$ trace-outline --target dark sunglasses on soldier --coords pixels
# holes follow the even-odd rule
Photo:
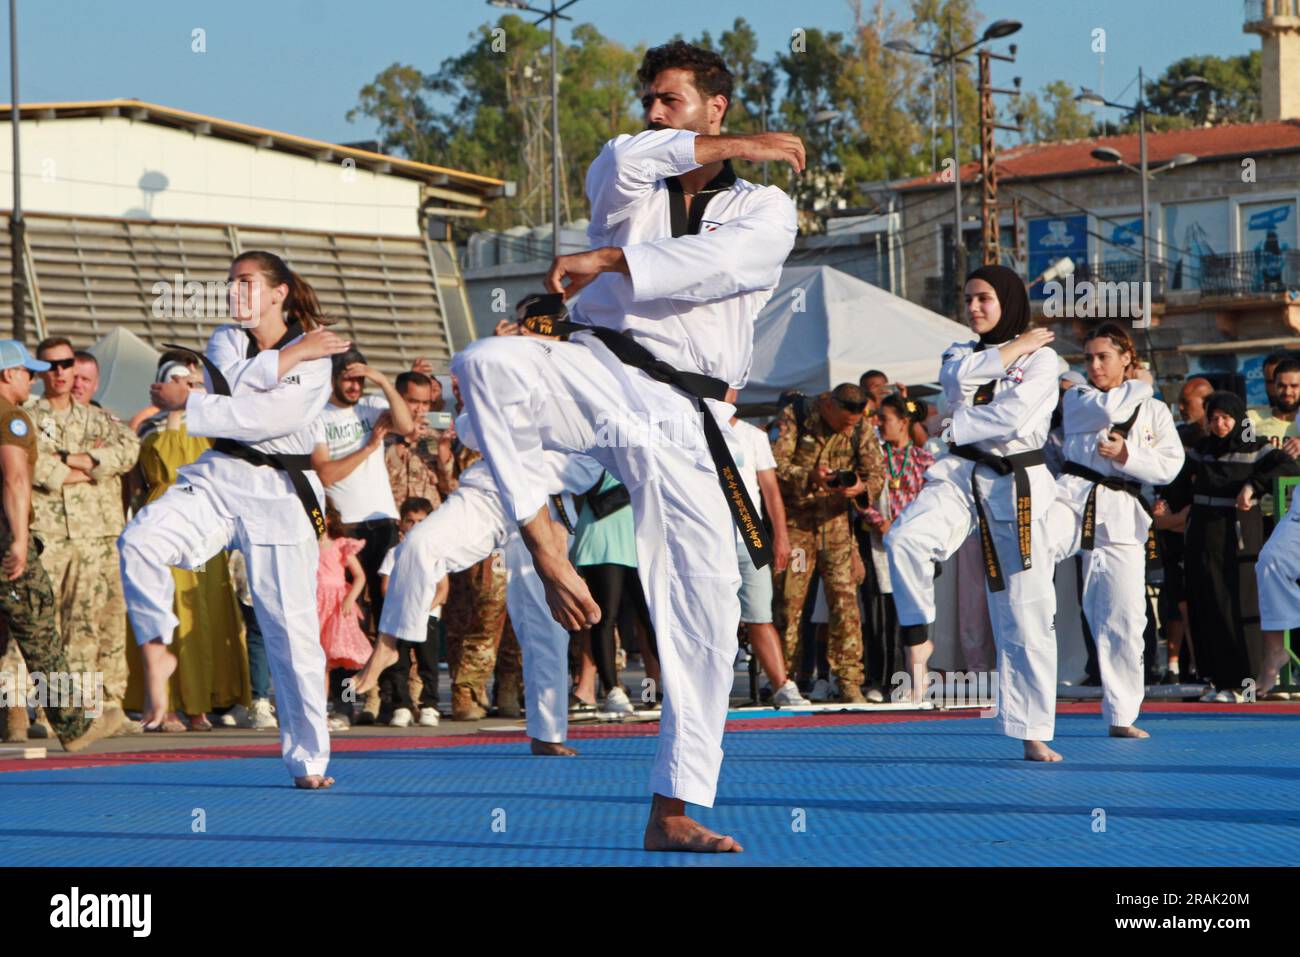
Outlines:
[[[867,402],[853,402],[838,398],[832,396],[833,401],[842,409],[847,412],[855,414],[862,414],[867,405]]]
[[[64,359],[54,359],[44,360],[50,365],[52,370],[64,370],[73,368],[76,358],[66,358]]]

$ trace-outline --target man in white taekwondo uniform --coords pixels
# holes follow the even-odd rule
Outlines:
[[[982,342],[955,343],[944,352],[940,380],[953,414],[944,436],[953,444],[926,473],[926,484],[885,538],[900,626],[919,630],[935,620],[933,564],[952,556],[973,530],[980,538],[998,659],[997,709],[1002,733],[1023,741],[1026,760],[1059,761],[1062,757],[1045,744],[1054,736],[1057,651],[1055,634],[1054,541],[1047,522],[1057,486],[1045,466],[1043,452],[1058,391],[1058,358],[1048,345],[1055,336],[1048,329],[1029,329],[1029,303],[1022,278],[1006,267],[985,265],[968,276],[965,292],[972,326]]]
[[[1062,529],[1068,540],[1067,555],[1082,550],[1083,566],[1082,606],[1095,641],[1103,691],[1102,714],[1113,737],[1149,737],[1148,733],[1135,726],[1145,691],[1143,657],[1146,616],[1146,565],[1155,557],[1150,487],[1170,484],[1178,474],[1186,456],[1168,407],[1153,397],[1150,373],[1137,369],[1137,356],[1127,332],[1108,322],[1091,330],[1083,342],[1090,385],[1067,390],[1063,406],[1063,472],[1058,478],[1058,505],[1072,512],[1067,526]]]
[[[325,664],[315,600],[318,547],[317,531],[306,512],[309,489],[319,519],[324,490],[307,461],[313,445],[311,424],[329,399],[331,364],[326,356],[343,350],[349,343],[321,328],[304,338],[299,324],[288,325],[279,314],[284,284],[261,290],[262,318],[254,331],[223,325],[211,336],[204,359],[209,392],[175,396],[155,391],[155,405],[184,408],[189,433],[216,438],[215,448],[181,470],[175,487],[135,515],[119,539],[121,569],[130,620],[143,653],[156,657],[169,674],[176,662],[167,650],[179,622],[173,613],[174,584],[169,566],[197,569],[222,550],[233,547],[243,553],[256,616],[263,633],[276,692],[283,760],[299,787],[327,787],[333,780],[324,776],[330,755],[324,687]],[[289,461],[298,466],[293,481],[282,468],[254,462]],[[248,261],[241,257],[232,268],[232,280]],[[267,330],[286,330],[280,338],[267,340]]]
[[[462,472],[457,489],[434,511],[412,529],[398,547],[379,627],[380,639],[365,668],[354,680],[357,693],[367,692],[383,669],[397,657],[395,640],[424,641],[427,635],[426,620],[440,580],[447,574],[465,570],[501,548],[507,572],[507,606],[522,651],[528,728],[533,754],[570,755],[577,753],[564,744],[567,734],[569,674],[568,665],[569,633],[551,616],[543,587],[515,523],[507,519],[492,473],[483,460]],[[554,508],[565,508],[561,521],[570,528],[577,520],[570,496],[588,491],[599,482],[604,469],[589,456],[544,452],[544,483]],[[473,448],[472,427],[463,414],[457,421],[457,435]]]
[[[1293,646],[1300,635],[1300,485],[1291,490],[1291,502],[1289,510],[1279,522],[1260,552],[1256,566],[1263,650],[1260,676],[1257,685],[1257,695],[1267,694],[1278,683],[1280,670],[1289,657],[1283,641],[1283,631],[1291,631]]]
[[[666,698],[651,783],[654,798],[644,844],[650,850],[739,851],[734,839],[714,834],[686,816],[684,802],[712,806],[722,757],[720,746],[733,678],[739,608],[732,514],[745,524],[758,554],[768,550],[733,464],[721,481],[717,449],[734,407],[721,401],[728,385],[741,388],[750,370],[754,319],[775,288],[796,232],[795,207],[782,191],[735,179],[727,159],[776,160],[803,168],[803,145],[788,133],[737,137],[717,135],[729,101],[732,80],[719,56],[679,42],[648,51],[640,72],[648,131],[608,142],[587,173],[593,251],[557,258],[546,283],[553,294],[587,288],[573,318],[597,331],[573,334],[567,343],[516,337],[482,339],[452,361],[478,438],[510,519],[519,524],[557,620],[573,631],[597,620],[598,611],[546,514],[542,448],[589,454],[626,484],[632,499],[641,576],[658,642]]]

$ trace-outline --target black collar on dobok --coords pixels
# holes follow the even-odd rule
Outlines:
[[[704,213],[710,200],[717,194],[731,189],[738,179],[729,160],[724,160],[722,170],[700,190],[694,194],[696,198],[688,212],[685,200],[685,193],[678,177],[667,178],[665,182],[669,195],[671,235],[675,237],[699,233]]]
[[[590,333],[624,364],[640,370],[660,382],[673,386],[695,399],[702,416],[702,426],[708,448],[726,501],[755,566],[762,569],[773,561],[771,539],[748,494],[716,419],[704,400],[725,401],[729,388],[725,381],[701,374],[678,370],[656,357],[629,334],[604,327],[597,327],[551,317],[526,317],[520,323],[532,331],[539,331],[534,324],[541,323],[549,330],[546,334],[564,337],[579,332]]]
[[[218,438],[213,441],[213,450],[256,466],[273,468],[285,473],[291,484],[317,537],[323,536],[326,529],[325,516],[315,492],[306,476],[306,472],[312,470],[310,454],[298,455],[267,453],[232,439]],[[202,353],[182,345],[164,344],[164,348],[184,351],[196,356],[205,368],[216,395],[231,396],[230,386],[223,373]],[[272,348],[280,349],[304,333],[300,324],[295,321]],[[255,355],[261,350],[249,331],[248,358]]]
[[[1016,502],[1016,521],[1019,550],[1023,569],[1028,570],[1032,567],[1032,512],[1031,485],[1028,468],[1046,464],[1043,449],[1036,449],[1003,457],[986,452],[972,445],[949,445],[949,452],[974,464],[988,466],[998,475],[1014,475]],[[972,469],[971,489],[976,508],[982,549],[990,591],[1003,591],[1006,585],[987,520],[975,482],[976,469]]]

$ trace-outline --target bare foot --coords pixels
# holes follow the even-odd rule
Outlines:
[[[1024,756],[1025,760],[1045,762],[1059,762],[1063,760],[1062,756],[1049,747],[1045,742],[1025,740],[1024,745]]]
[[[1135,726],[1109,726],[1109,734],[1111,737],[1132,738],[1150,738],[1149,733]]]
[[[294,778],[295,787],[303,789],[325,789],[331,787],[334,783],[334,778],[321,775],[309,775]]]
[[[1272,656],[1266,654],[1256,686],[1256,692],[1257,698],[1269,692],[1279,683],[1281,669],[1289,662],[1289,654],[1285,647],[1281,647]]]
[[[678,851],[706,853],[743,852],[743,847],[732,837],[715,833],[685,815],[685,802],[655,794],[653,800],[651,814],[645,831],[643,845],[646,851]]]
[[[178,661],[161,638],[157,638],[140,646],[145,673],[146,705],[141,724],[151,728],[158,728],[167,717],[168,685],[170,678],[177,668]]]
[[[530,744],[531,753],[535,755],[548,756],[574,756],[579,753],[573,748],[563,743],[546,742],[533,738]]]
[[[373,649],[370,657],[362,669],[352,679],[352,690],[358,696],[366,694],[377,688],[380,675],[386,669],[397,662],[398,656],[395,635],[381,634]]]
[[[600,609],[592,597],[585,581],[577,572],[568,558],[567,536],[552,519],[544,506],[534,518],[520,527],[521,534],[533,558],[536,570],[543,584],[548,605],[555,620],[569,631],[579,631],[600,621]]]

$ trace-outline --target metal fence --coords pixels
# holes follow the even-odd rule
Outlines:
[[[1201,291],[1204,296],[1243,296],[1282,292],[1300,287],[1300,251],[1293,250],[1265,251],[1210,255],[1201,257]]]

